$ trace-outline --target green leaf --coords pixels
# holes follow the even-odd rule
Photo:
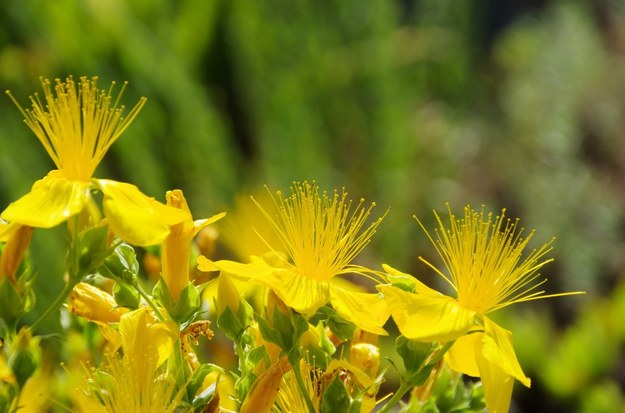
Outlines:
[[[337,413],[348,412],[350,407],[351,401],[350,397],[343,383],[338,376],[335,376],[330,384],[324,391],[321,408],[321,413]]]

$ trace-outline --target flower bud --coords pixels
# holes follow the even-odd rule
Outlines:
[[[286,358],[284,357],[271,366],[260,375],[253,384],[241,407],[240,413],[266,413],[270,411],[275,401],[280,385],[283,374],[290,370],[291,367]]]
[[[4,277],[8,277],[12,284],[15,284],[16,278],[16,273],[30,244],[33,230],[32,227],[19,225],[6,224],[0,229],[0,238],[6,238],[6,244],[4,249],[1,253],[0,260],[0,281]],[[4,233],[4,237],[1,236]]]
[[[353,344],[350,349],[350,363],[362,370],[371,377],[375,377],[378,372],[380,364],[380,352],[378,347],[372,344],[361,342]]]
[[[119,322],[122,315],[128,312],[128,309],[119,307],[111,295],[87,283],[80,282],[73,289],[69,297],[68,310],[77,315],[90,321],[102,323]]]

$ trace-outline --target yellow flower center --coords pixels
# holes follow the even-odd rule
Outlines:
[[[25,122],[36,135],[59,170],[63,172],[66,178],[72,180],[88,181],[92,176],[97,166],[110,146],[131,123],[145,103],[146,99],[142,97],[126,117],[122,116],[125,107],[119,103],[126,84],[125,82],[115,100],[111,94],[115,85],[114,81],[108,91],[97,89],[97,77],[90,78],[81,77],[77,85],[70,76],[65,82],[56,79],[54,88],[48,79],[41,79],[44,94],[43,101],[38,94],[30,97],[32,109],[24,109],[17,101],[10,92],[6,91],[25,117]]]
[[[366,208],[362,199],[352,211],[352,201],[347,200],[347,193],[335,191],[331,197],[325,192],[320,194],[317,184],[294,182],[289,198],[283,199],[280,191],[272,198],[278,213],[273,217],[258,203],[260,209],[273,226],[290,259],[289,266],[302,275],[317,281],[326,281],[336,275],[351,272],[361,272],[362,267],[349,264],[369,242],[371,237],[382,220],[383,216],[374,221],[366,229],[364,226],[370,215],[375,203]]]
[[[545,295],[545,291],[536,289],[547,280],[539,280],[539,269],[554,259],[542,259],[552,248],[553,239],[538,249],[531,252],[526,258],[522,259],[523,251],[534,234],[533,230],[527,237],[522,238],[523,228],[518,229],[518,220],[514,221],[504,218],[505,210],[493,220],[492,213],[477,212],[467,206],[464,210],[464,219],[456,219],[449,209],[450,225],[447,229],[438,214],[434,213],[440,227],[436,231],[436,241],[432,238],[421,222],[417,220],[428,236],[442,259],[449,275],[448,277],[424,259],[419,258],[446,280],[457,293],[458,302],[464,307],[481,314],[491,312],[514,303],[556,296],[566,294]]]

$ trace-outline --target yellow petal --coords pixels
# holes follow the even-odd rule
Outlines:
[[[387,304],[380,294],[375,294],[356,292],[344,290],[334,286],[330,286],[330,298],[332,305],[339,315],[363,330],[382,335],[389,335],[382,327],[387,320],[390,314]]]
[[[101,323],[116,322],[120,322],[120,317],[129,310],[125,308],[118,307],[113,297],[109,294],[92,285],[82,282],[75,286],[70,294],[68,302],[68,310],[73,313],[88,320]]]
[[[374,383],[372,377],[358,367],[344,360],[339,360],[333,359],[329,364],[325,372],[345,372],[347,377],[347,381],[351,382],[355,381],[359,385],[357,390],[364,392],[361,402],[359,413],[367,413],[373,411],[376,405],[376,400],[375,398],[378,388]]]
[[[240,413],[266,413],[270,412],[279,390],[280,384],[283,374],[290,370],[290,366],[284,357],[266,370],[255,380],[240,409]]]
[[[209,272],[214,271],[220,271],[227,274],[237,280],[242,281],[247,281],[257,277],[264,277],[269,275],[276,270],[275,269],[265,264],[264,261],[258,261],[248,264],[244,264],[233,261],[226,260],[212,261],[203,256],[199,256],[197,260],[198,268],[201,271]]]
[[[56,171],[52,171],[44,178],[36,182],[30,192],[8,206],[2,213],[2,218],[10,222],[38,228],[48,228],[53,227],[65,221],[83,210],[89,198],[89,182],[68,180]]]
[[[390,312],[399,330],[406,338],[424,341],[452,341],[462,336],[474,325],[475,312],[461,307],[455,299],[442,295],[434,296],[409,293],[393,286],[378,286],[389,306]]]
[[[227,274],[223,274],[219,276],[217,283],[217,309],[219,314],[223,313],[228,308],[235,314],[237,315],[241,300],[241,294],[240,292]]]
[[[147,307],[144,307],[121,316],[119,328],[121,339],[121,345],[125,355],[127,355],[134,369],[145,379],[151,378],[156,368],[172,355],[174,342],[179,337],[179,332],[175,323],[171,321],[160,322],[152,315]]]
[[[52,397],[53,388],[55,383],[55,379],[50,373],[43,370],[38,370],[35,374],[28,378],[20,392],[17,411],[21,413],[38,413],[47,410],[51,403],[50,395]]]
[[[11,224],[7,223],[0,219],[0,242],[7,242],[15,231],[21,227],[21,225],[17,223]]]
[[[0,282],[5,275],[7,277],[14,282],[17,271],[23,259],[32,239],[33,228],[31,227],[13,223],[6,225],[8,235],[5,240],[6,244],[4,249],[0,255]]]
[[[182,222],[187,216],[184,211],[167,206],[144,194],[135,186],[130,184],[108,180],[101,179],[96,181],[104,194],[103,202],[105,214],[109,221],[110,228],[117,236],[133,245],[144,246],[159,244],[169,235],[171,226]]]
[[[197,234],[200,230],[213,223],[221,219],[225,216],[226,216],[226,212],[223,212],[216,214],[209,218],[196,220],[194,222],[194,235],[198,235]]]
[[[492,364],[496,365],[503,370],[507,374],[517,379],[527,387],[530,387],[531,382],[529,378],[524,374],[515,354],[512,341],[512,333],[493,322],[485,316],[484,320],[486,333],[483,340],[482,349],[483,357]]]
[[[485,333],[480,332],[476,332],[458,338],[447,353],[445,355],[445,360],[450,367],[454,370],[474,377],[479,377],[480,374],[476,360],[476,352],[482,351],[481,350],[482,339]]]
[[[309,317],[315,313],[317,309],[325,304],[330,300],[329,283],[312,280],[293,271],[287,270],[275,270],[269,274],[256,277],[255,281],[273,290],[286,305]]]
[[[492,413],[507,413],[509,409],[514,381],[513,377],[509,375],[502,369],[495,364],[490,362],[478,354],[477,360],[480,370],[481,378],[484,388],[484,397],[488,411]]]
[[[1,353],[0,355],[0,383],[13,383],[15,382],[15,378],[13,372],[11,368],[6,362],[5,358]]]

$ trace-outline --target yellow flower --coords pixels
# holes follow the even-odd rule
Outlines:
[[[291,369],[286,357],[283,357],[260,374],[255,380],[240,409],[240,413],[269,413],[276,399],[282,378],[285,373]]]
[[[110,323],[119,322],[122,315],[128,312],[128,308],[118,307],[113,297],[109,294],[96,287],[80,281],[73,289],[69,297],[68,310],[78,316],[97,323]]]
[[[307,395],[302,394],[302,390],[298,385],[294,370],[283,373],[271,412],[272,413],[306,413],[311,412],[307,406],[306,397],[310,400],[315,411],[320,411],[324,394],[328,387],[336,376],[340,379],[350,397],[358,397],[360,401],[359,413],[369,413],[375,408],[378,385],[369,375],[357,367],[344,360],[333,359],[324,371],[312,366],[303,360],[299,363],[299,367]]]
[[[180,293],[189,283],[189,266],[191,243],[193,239],[201,229],[223,217],[226,213],[221,213],[207,219],[193,221],[189,208],[183,193],[180,189],[166,192],[167,205],[182,212],[184,219],[179,223],[171,227],[171,232],[163,242],[161,251],[162,269],[162,276],[173,298],[178,301]]]
[[[218,401],[218,408],[215,410],[211,410],[207,409],[208,412],[217,412],[224,413],[237,411],[238,406],[235,400],[231,396],[235,394],[234,380],[228,375],[223,375],[214,371],[205,376],[202,387],[198,390],[198,394],[207,389],[212,385],[216,385]],[[212,400],[209,405],[213,404]]]
[[[277,390],[270,412],[273,413],[310,413],[305,397],[308,397],[316,411],[318,411],[321,403],[321,394],[324,389],[324,372],[313,367],[302,360],[299,366],[303,380],[307,396],[304,395],[297,383],[295,372],[291,370],[282,375]]]
[[[53,227],[82,212],[92,200],[92,191],[99,190],[103,193],[103,207],[111,229],[119,237],[132,244],[142,246],[160,243],[169,233],[169,227],[185,218],[180,212],[168,207],[145,195],[134,185],[108,180],[92,178],[97,166],[109,148],[126,129],[141,109],[146,99],[142,97],[127,116],[123,117],[124,106],[120,102],[122,91],[115,100],[111,94],[114,82],[108,91],[97,89],[97,78],[81,77],[77,85],[70,76],[65,82],[57,79],[53,88],[51,81],[42,79],[44,93],[43,101],[39,95],[31,96],[32,109],[24,109],[13,96],[9,94],[25,118],[25,122],[36,135],[55,164],[57,168],[35,183],[30,192],[8,206],[1,214],[2,218],[11,222],[38,228],[48,228]]]
[[[11,408],[16,408],[19,413],[39,413],[43,411],[47,411],[51,403],[51,397],[53,393],[53,388],[55,383],[55,379],[52,373],[44,369],[38,369],[25,383],[19,394],[19,399],[14,400],[14,406]]]
[[[234,254],[238,260],[248,261],[251,256],[261,256],[267,252],[267,245],[271,245],[274,250],[278,248],[277,252],[283,253],[279,240],[273,229],[271,222],[265,219],[261,210],[257,207],[256,202],[262,205],[273,202],[271,193],[267,191],[259,191],[252,196],[245,194],[239,194],[235,197],[233,206],[228,210],[228,218],[219,223],[220,233],[220,240],[228,250]],[[262,233],[262,238],[257,235]]]
[[[457,219],[449,209],[449,228],[445,227],[440,217],[435,213],[439,225],[435,241],[417,218],[443,261],[448,276],[427,261],[421,259],[448,283],[456,294],[456,298],[443,295],[416,280],[414,294],[392,286],[379,287],[388,303],[392,315],[400,331],[405,337],[422,341],[455,341],[446,356],[446,360],[452,369],[472,376],[481,377],[485,391],[486,404],[490,412],[508,412],[514,377],[529,388],[531,380],[525,376],[517,360],[513,347],[512,334],[492,321],[486,315],[510,304],[577,293],[547,294],[537,288],[547,281],[540,278],[539,270],[553,259],[544,259],[545,255],[552,250],[552,240],[522,259],[522,253],[535,232],[522,237],[523,229],[518,230],[518,222],[504,219],[505,210],[493,220],[493,215],[475,211],[467,206],[464,210],[464,219]],[[390,267],[384,266],[390,275],[406,275]]]
[[[170,321],[159,322],[146,307],[120,316],[119,332],[122,351],[105,354],[106,365],[98,372],[85,368],[86,379],[82,381],[75,395],[76,411],[88,413],[164,413],[188,410],[177,410],[177,406],[182,398],[184,389],[176,390],[175,374],[167,370],[164,362],[172,355],[175,342],[179,334],[176,324]]]
[[[291,189],[291,195],[284,200],[280,191],[272,198],[276,213],[268,211],[267,207],[257,203],[262,213],[271,225],[280,241],[280,245],[267,245],[279,259],[276,264],[263,260],[253,260],[251,264],[241,264],[230,261],[215,262],[213,267],[205,261],[198,260],[200,271],[203,266],[211,270],[215,266],[225,273],[245,279],[250,279],[273,290],[286,305],[308,316],[312,316],[318,308],[330,302],[340,315],[365,330],[379,334],[386,334],[382,327],[388,317],[386,305],[379,295],[350,291],[334,283],[337,276],[350,273],[379,282],[384,280],[372,270],[351,263],[367,244],[384,217],[380,217],[365,227],[375,203],[366,208],[362,199],[354,208],[345,191],[341,193],[335,191],[330,197],[326,192],[320,193],[316,183],[296,182]],[[262,233],[258,235],[266,241]]]
[[[0,283],[5,276],[9,279],[11,283],[15,285],[16,281],[16,273],[22,261],[30,243],[32,236],[32,228],[14,223],[8,224],[0,221],[0,243],[7,242],[4,248],[0,253]]]

